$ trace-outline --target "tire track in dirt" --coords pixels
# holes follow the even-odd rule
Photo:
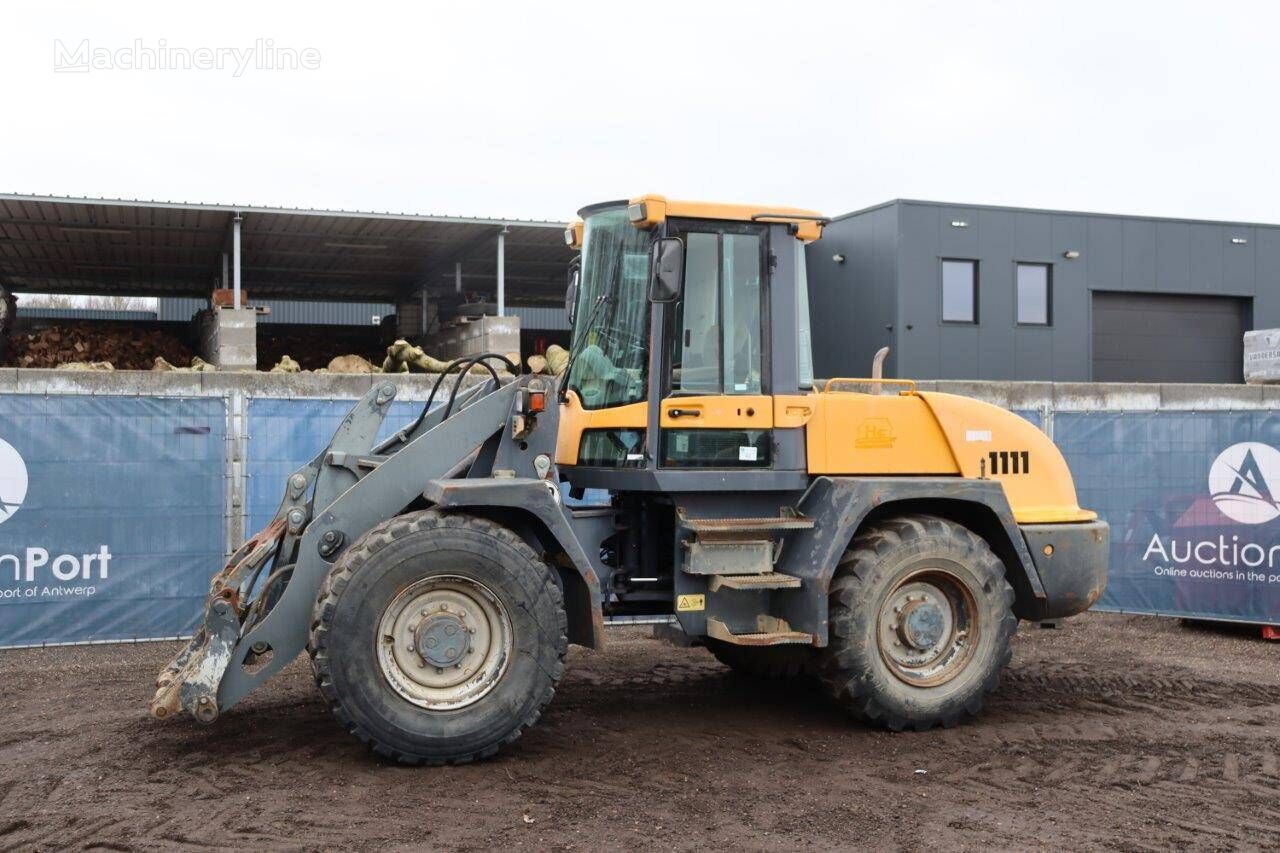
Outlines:
[[[555,702],[514,749],[481,766],[414,770],[382,763],[336,726],[315,693],[306,667],[295,664],[212,727],[150,721],[143,710],[152,677],[171,651],[166,645],[1,652],[6,678],[0,685],[7,730],[0,737],[0,848],[156,850],[209,845],[268,850],[410,847],[449,849],[797,848],[900,847],[1102,847],[1135,850],[1175,847],[1280,847],[1280,647],[1131,617],[1090,616],[1057,632],[1021,632],[1013,665],[980,720],[954,729],[894,735],[849,722],[812,685],[755,683],[732,675],[703,650],[668,647],[631,630],[611,633],[608,651],[574,650]],[[67,702],[77,688],[68,678],[95,684],[92,702]]]

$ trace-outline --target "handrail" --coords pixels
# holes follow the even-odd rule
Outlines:
[[[853,383],[877,385],[888,384],[906,386],[906,390],[900,393],[917,394],[917,384],[915,380],[909,379],[877,378],[845,377],[835,377],[825,380],[821,393],[831,393],[831,386],[836,383]]]

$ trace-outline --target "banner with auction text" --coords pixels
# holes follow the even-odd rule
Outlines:
[[[1053,433],[1072,470],[1081,506],[1097,511],[1111,526],[1111,559],[1107,591],[1094,609],[1256,623],[1280,624],[1280,415],[1262,411],[1056,413]]]

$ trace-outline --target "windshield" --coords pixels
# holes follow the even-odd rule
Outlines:
[[[640,402],[646,398],[647,357],[649,233],[630,224],[625,207],[597,211],[585,217],[580,280],[572,349],[576,354],[567,383],[578,395],[585,409],[596,409]]]

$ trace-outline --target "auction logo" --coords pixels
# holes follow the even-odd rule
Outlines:
[[[28,487],[28,473],[24,462],[16,449],[0,438],[0,525],[17,512],[26,496]]]
[[[1216,458],[1209,471],[1209,488],[1212,499],[1219,510],[1229,518],[1244,524],[1261,524],[1280,518],[1280,503],[1271,485],[1280,486],[1280,452],[1269,445],[1258,442],[1241,442],[1228,447]]]

